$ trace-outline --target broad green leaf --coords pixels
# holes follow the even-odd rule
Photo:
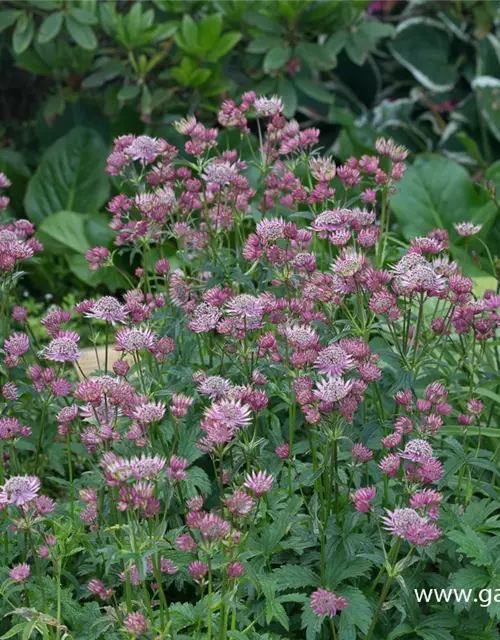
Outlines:
[[[284,46],[284,42],[278,37],[273,35],[263,35],[257,37],[250,41],[246,48],[247,52],[252,53],[264,53],[270,49],[275,46],[279,46],[280,44]]]
[[[223,19],[221,14],[215,13],[203,18],[198,25],[198,46],[202,52],[208,51],[215,46],[220,37],[222,28]]]
[[[302,71],[297,73],[294,79],[296,85],[304,94],[313,99],[325,104],[331,104],[334,98],[334,94],[326,89],[324,87],[321,83],[312,78],[310,73]]]
[[[285,29],[283,25],[278,21],[266,16],[262,13],[255,11],[249,11],[244,13],[243,18],[247,24],[254,26],[267,33],[276,35],[279,34],[284,33]]]
[[[134,99],[139,95],[140,91],[139,86],[135,85],[127,85],[129,86],[122,87],[117,94],[117,98],[120,100],[126,101]]]
[[[242,35],[238,32],[228,32],[221,37],[216,44],[207,55],[207,62],[217,62],[221,58],[231,51],[241,39]]]
[[[283,75],[281,75],[278,82],[278,91],[279,95],[283,98],[284,104],[284,115],[287,117],[293,117],[297,108],[297,94],[294,86],[292,82],[287,78]]]
[[[98,210],[108,198],[109,181],[104,171],[107,153],[105,145],[99,135],[93,130],[78,127],[73,129],[65,136],[56,141],[44,154],[36,172],[29,182],[25,198],[25,206],[28,217],[38,225],[44,218],[58,211],[74,211],[84,213]]]
[[[362,23],[359,27],[354,29],[345,43],[345,50],[350,59],[357,65],[362,66],[366,61],[368,54],[376,48],[379,40],[385,37],[392,36],[395,31],[393,26],[375,20]]]
[[[37,41],[42,44],[50,41],[55,38],[58,34],[61,28],[63,20],[63,12],[56,12],[47,16],[43,21],[40,26],[37,36]]]
[[[401,230],[408,239],[424,235],[436,227],[444,228],[456,235],[452,224],[463,221],[480,222],[486,227],[491,224],[496,215],[495,206],[483,195],[478,193],[467,171],[452,160],[433,154],[420,154],[413,165],[409,166],[391,201],[392,208],[401,226]]]
[[[286,46],[276,46],[268,51],[264,58],[263,65],[264,71],[268,73],[268,72],[277,70],[281,68],[286,64],[290,57],[291,53],[291,49]]]
[[[17,22],[13,33],[12,42],[13,50],[16,55],[23,53],[30,45],[35,32],[35,27],[32,15],[22,14]]]
[[[496,139],[500,141],[500,79],[489,76],[479,76],[472,81],[472,86],[476,94],[478,105],[482,116],[488,125],[489,129]]]
[[[22,15],[20,11],[11,9],[6,9],[8,10],[0,11],[0,33],[8,28],[14,24],[21,14]]]
[[[45,248],[55,254],[65,255],[68,250],[76,253],[83,254],[90,248],[91,244],[86,234],[85,227],[85,216],[80,213],[69,211],[60,211],[45,218],[38,229],[38,234],[40,239],[43,243]]]
[[[78,22],[84,25],[95,25],[99,22],[96,16],[91,12],[74,6],[70,6],[69,11],[70,15]]]
[[[415,78],[419,82],[426,88],[435,92],[449,91],[453,88],[458,78],[457,69],[449,62],[450,56],[451,39],[446,29],[438,22],[425,18],[411,18],[398,25],[395,39],[388,44],[389,48],[396,60],[410,71]]]
[[[97,39],[91,27],[78,21],[69,14],[66,18],[66,26],[70,35],[75,42],[77,44],[85,50],[94,50],[97,46]]]
[[[277,590],[292,589],[313,586],[319,586],[320,582],[319,578],[310,568],[302,566],[287,564],[273,570],[273,576],[277,578]]]
[[[195,50],[197,46],[198,40],[198,27],[194,20],[189,14],[185,14],[183,18],[181,29],[182,37],[185,44],[187,48],[190,52]]]

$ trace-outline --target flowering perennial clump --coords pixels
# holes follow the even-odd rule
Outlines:
[[[495,474],[499,451],[485,450],[485,439],[496,437],[500,294],[490,289],[479,294],[473,281],[448,254],[449,232],[438,228],[405,244],[391,227],[390,201],[405,173],[407,150],[391,140],[378,139],[375,155],[352,156],[341,165],[315,148],[320,132],[284,118],[282,99],[246,93],[239,102],[224,101],[218,116],[220,128],[209,128],[192,116],[173,125],[186,142],[179,148],[158,137],[126,135],[116,139],[105,170],[124,188],[107,203],[115,248],[94,247],[85,254],[90,271],[121,269],[116,258],[127,254],[134,267],[127,290],[79,301],[70,309],[50,308],[35,336],[26,308],[16,303],[16,268],[42,249],[32,224],[21,220],[0,225],[0,269],[2,280],[2,345],[0,505],[4,554],[3,615],[21,628],[35,620],[37,631],[46,638],[218,638],[336,638],[372,640],[407,635],[430,638],[432,627],[405,609],[411,583],[443,567],[452,583],[470,570],[478,583],[495,575],[489,550],[497,528]],[[81,364],[88,334],[103,353],[90,373]],[[472,244],[482,225],[456,223],[455,232]],[[452,617],[435,620],[443,639],[460,632]],[[482,636],[490,639],[495,612],[480,611]],[[479,528],[480,512],[489,520]]]

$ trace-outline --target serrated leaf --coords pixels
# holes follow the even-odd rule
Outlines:
[[[373,613],[372,607],[362,592],[357,587],[346,587],[339,590],[337,594],[347,599],[348,605],[340,614],[341,622],[347,626],[354,626],[360,629],[362,633],[366,634],[371,624]]]
[[[313,571],[307,567],[296,565],[284,565],[273,570],[273,574],[277,579],[277,590],[293,589],[310,586],[319,586],[320,580],[319,576]]]
[[[464,531],[451,531],[447,533],[447,537],[458,545],[458,550],[469,558],[474,565],[479,566],[488,566],[493,563],[493,559],[485,539],[475,532],[471,527],[466,525],[462,527]]]

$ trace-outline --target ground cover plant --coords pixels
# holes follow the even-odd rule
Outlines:
[[[192,115],[172,125],[184,141],[179,147],[146,135],[118,136],[105,167],[121,190],[107,204],[114,247],[94,246],[85,253],[89,271],[117,275],[127,284],[115,294],[77,300],[70,310],[53,307],[34,330],[19,294],[25,265],[43,250],[33,222],[5,219],[0,231],[2,374],[0,500],[2,637],[96,640],[100,638],[251,639],[317,638],[383,640],[408,637],[438,640],[498,638],[498,474],[499,438],[498,263],[481,237],[481,221],[458,220],[451,231],[439,227],[406,243],[393,232],[393,206],[406,169],[407,149],[389,139],[378,138],[374,155],[353,156],[340,166],[316,147],[320,132],[284,118],[282,98],[245,93],[240,100],[221,104],[217,128],[207,128]],[[492,597],[464,603],[418,603],[413,590],[428,587],[487,589]],[[466,274],[448,252],[462,238],[464,265],[482,249],[491,289]],[[81,366],[84,350],[95,348],[96,370],[86,373]],[[10,178],[1,174],[2,193],[9,194]]]

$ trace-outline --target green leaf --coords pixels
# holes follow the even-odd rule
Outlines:
[[[214,48],[207,54],[207,62],[217,62],[221,58],[231,51],[241,39],[242,34],[238,32],[228,32],[221,37],[218,41]]]
[[[281,68],[286,64],[290,57],[291,53],[290,47],[284,46],[276,46],[268,51],[264,58],[263,65],[264,71],[267,73],[277,70]]]
[[[263,35],[255,38],[247,45],[246,51],[250,53],[264,53],[273,47],[283,45],[284,47],[284,43],[279,37],[272,35]]]
[[[449,588],[454,589],[481,589],[487,585],[490,577],[487,571],[479,567],[469,566],[458,570],[456,573],[451,575],[451,580]]]
[[[407,168],[404,177],[391,201],[392,208],[401,226],[403,234],[408,238],[424,235],[432,229],[438,227],[444,228],[455,233],[453,224],[460,221],[480,222],[485,226],[490,225],[496,214],[494,206],[485,196],[478,193],[467,171],[461,166],[447,158],[432,154],[420,154],[413,165]]]
[[[479,566],[490,566],[493,562],[493,558],[487,544],[486,538],[481,536],[477,533],[469,526],[466,525],[462,527],[463,531],[455,530],[447,533],[447,537],[458,545],[458,550],[469,558],[474,565]]]
[[[367,633],[371,623],[373,614],[372,607],[362,592],[358,588],[352,587],[347,587],[338,591],[338,595],[345,597],[349,605],[340,613],[340,637],[342,637],[342,626],[350,627],[355,625],[363,634]]]
[[[252,26],[254,26],[267,33],[274,34],[281,34],[285,32],[284,26],[278,21],[270,18],[262,13],[255,11],[249,11],[244,13],[243,18],[246,23]]]
[[[472,86],[476,94],[479,109],[491,132],[497,140],[500,140],[500,79],[489,76],[479,76],[472,81]]]
[[[329,52],[331,56],[336,56],[344,47],[349,37],[347,33],[343,32],[338,32],[329,37],[325,45]]]
[[[126,101],[134,99],[139,95],[140,91],[139,86],[135,85],[129,85],[121,88],[117,95],[118,100]]]
[[[290,80],[283,75],[281,75],[278,81],[278,89],[279,95],[283,98],[284,104],[284,115],[287,117],[293,117],[297,108],[297,94],[294,86]]]
[[[78,22],[84,25],[95,25],[99,22],[96,16],[92,12],[72,6],[70,6],[69,12],[71,16]]]
[[[215,13],[203,18],[198,25],[198,37],[197,42],[199,49],[203,52],[207,52],[214,46],[215,46],[221,35],[223,20],[221,14]]]
[[[399,24],[396,33],[396,38],[388,46],[396,60],[410,71],[417,81],[430,91],[441,92],[450,90],[454,87],[458,77],[457,70],[449,61],[450,56],[451,40],[449,33],[440,23],[426,18],[411,18]]]
[[[35,32],[35,27],[32,15],[22,14],[17,22],[13,33],[12,44],[14,53],[18,55],[24,52],[30,45]]]
[[[70,35],[75,42],[77,44],[85,50],[94,50],[97,46],[97,39],[93,31],[89,25],[82,24],[70,15],[66,16],[66,26]]]
[[[57,255],[65,255],[68,250],[81,254],[84,254],[92,246],[86,235],[85,226],[85,220],[86,216],[72,211],[60,211],[45,218],[38,229],[38,234],[45,248]]]
[[[318,82],[311,77],[311,74],[303,71],[297,73],[294,79],[296,84],[301,91],[309,97],[325,104],[331,104],[334,98],[334,94],[326,89]]]
[[[24,203],[28,217],[38,225],[44,218],[58,211],[73,211],[85,213],[98,210],[108,198],[109,180],[104,172],[107,153],[105,145],[99,135],[93,130],[78,127],[73,129],[65,136],[56,141],[43,155],[37,170],[28,185]]]
[[[320,580],[318,576],[308,567],[296,565],[283,565],[273,570],[273,576],[277,578],[277,591],[281,590],[299,588],[311,586],[319,586]]]
[[[8,28],[13,25],[22,13],[20,11],[8,9],[9,10],[0,11],[0,33]]]
[[[56,12],[49,15],[45,18],[41,24],[37,37],[37,41],[42,44],[50,41],[55,38],[58,34],[61,28],[63,20],[63,12]]]
[[[352,32],[345,44],[346,53],[353,62],[361,67],[364,64],[369,53],[376,48],[379,40],[385,37],[392,36],[395,31],[393,26],[374,20],[373,21],[365,22]]]
[[[311,607],[310,602],[307,602],[304,606],[301,621],[301,628],[306,630],[306,640],[316,640],[317,634],[321,628],[322,622],[322,618],[318,616],[314,612]]]
[[[197,46],[198,42],[198,26],[189,14],[185,14],[183,18],[181,29],[182,37],[188,51],[190,52],[195,50]]]

